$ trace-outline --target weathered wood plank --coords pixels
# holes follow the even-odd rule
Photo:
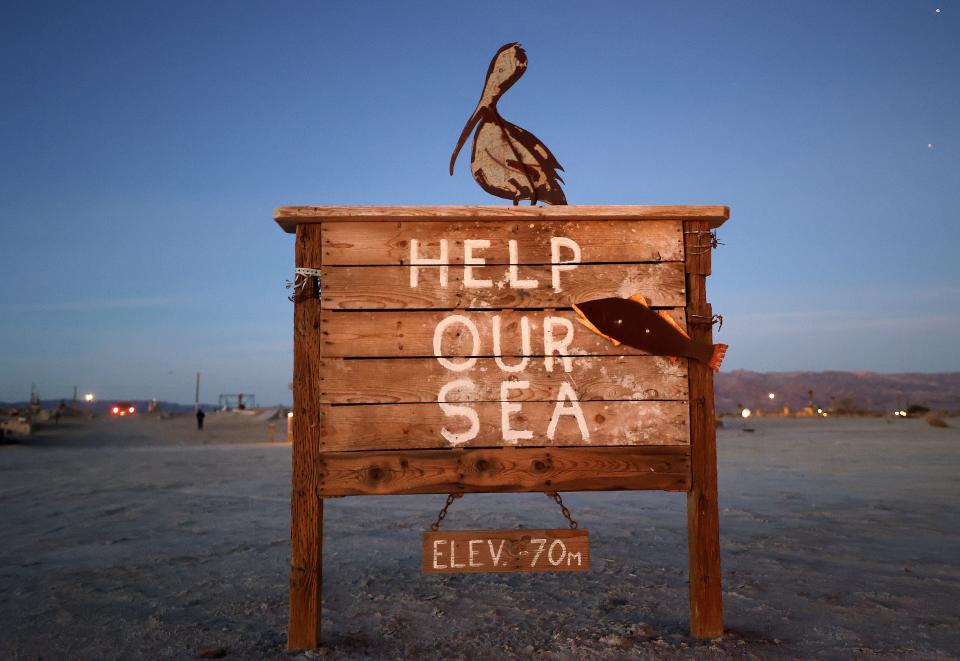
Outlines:
[[[572,405],[568,402],[562,404],[565,414],[558,416],[552,439],[548,433],[551,418],[562,403],[551,402],[487,402],[452,405],[448,416],[438,404],[322,406],[322,433],[321,448],[325,451],[345,451],[399,449],[433,449],[458,447],[545,446],[596,446],[685,445],[689,443],[689,404],[683,401],[581,402],[582,422],[570,413]],[[463,410],[468,407],[475,412],[476,420],[471,422]],[[448,441],[455,434],[464,434],[469,440]],[[522,431],[529,433],[530,438],[518,438]],[[514,441],[504,440],[512,434]]]
[[[690,607],[691,611],[691,632],[694,637],[704,639],[719,638],[723,633],[723,614],[720,555],[715,413],[713,385],[713,372],[705,365],[696,361],[689,361],[692,478],[687,500]],[[686,223],[688,234],[686,268],[688,273],[689,311],[699,322],[691,325],[690,335],[695,340],[712,344],[711,308],[706,297],[706,278],[710,271],[710,251],[702,249],[702,233],[708,229],[706,223]]]
[[[520,572],[587,572],[590,568],[589,532],[585,529],[516,529],[512,530],[467,530],[422,532],[422,574],[476,573],[483,572],[505,573]]]
[[[323,534],[323,502],[319,495],[320,483],[318,459],[320,450],[320,347],[316,339],[322,309],[313,286],[297,290],[294,309],[293,439],[292,456],[291,529],[288,648],[292,650],[314,648],[320,645],[321,625],[322,552]],[[298,267],[317,268],[321,266],[320,227],[305,225],[297,230],[295,259]]]
[[[277,207],[274,212],[275,221],[287,232],[292,232],[298,224],[319,223],[337,219],[348,219],[356,221],[375,222],[402,220],[425,220],[437,222],[447,222],[460,219],[509,220],[624,220],[642,221],[659,219],[680,220],[703,220],[711,226],[718,226],[729,217],[729,207],[720,205],[597,205],[522,206],[489,205],[485,206],[285,206]]]
[[[397,309],[542,308],[570,307],[571,303],[615,296],[627,298],[635,294],[642,294],[650,305],[657,307],[683,307],[685,303],[684,265],[680,262],[649,264],[583,265],[554,274],[551,266],[519,266],[513,276],[515,281],[527,281],[525,289],[511,286],[508,266],[439,266],[329,267],[323,269],[323,308],[332,310]],[[465,276],[490,286],[464,286]],[[560,290],[551,286],[555,274]],[[441,276],[447,280],[445,285],[441,283]]]
[[[447,242],[446,264],[464,264],[464,240],[489,240],[489,247],[472,246],[471,255],[485,260],[485,264],[520,265],[562,263],[575,259],[570,247],[559,246],[556,261],[551,248],[551,238],[564,237],[573,241],[580,247],[580,263],[610,263],[683,261],[682,223],[675,221],[614,221],[587,223],[576,221],[537,223],[526,221],[490,221],[471,219],[438,226],[435,222],[381,222],[377,223],[331,222],[322,224],[325,266],[366,265],[409,265],[414,254],[420,259],[441,259],[441,239]],[[510,255],[510,240],[515,241],[516,255]],[[416,253],[411,244],[417,239]]]
[[[549,312],[472,311],[452,312],[417,311],[367,312],[323,311],[320,336],[321,353],[326,357],[415,357],[434,356],[434,336],[441,321],[450,318],[442,332],[441,352],[445,357],[485,356],[541,356],[544,352],[545,326],[549,323],[553,339],[565,339],[567,331],[572,332],[572,339],[567,349],[555,351],[556,355],[586,356],[591,355],[647,355],[641,351],[622,345],[616,347],[608,340],[590,331],[578,323],[574,311],[561,310]],[[521,341],[524,316],[528,319],[531,352],[524,352]],[[682,328],[686,326],[685,312],[681,307],[666,310]],[[500,323],[501,351],[494,350],[493,323]],[[469,323],[477,330],[475,343]]]
[[[638,490],[687,491],[690,481],[689,446],[640,447],[579,448],[522,448],[431,450],[396,452],[325,452],[320,455],[321,495],[328,496],[495,492]]]
[[[674,364],[662,356],[579,356],[572,358],[573,371],[568,374],[559,367],[547,372],[542,359],[530,359],[522,372],[510,373],[503,371],[493,358],[480,358],[468,375],[474,386],[473,390],[457,390],[450,393],[447,401],[501,401],[501,383],[506,380],[525,380],[530,384],[528,389],[510,391],[511,399],[519,401],[554,401],[561,383],[567,382],[580,401],[607,400],[688,400],[687,359],[680,359]],[[369,404],[436,403],[438,393],[443,386],[462,375],[450,371],[433,358],[353,360],[326,357],[321,362],[321,402],[329,404]],[[515,366],[520,364],[518,359],[504,361],[504,365]]]

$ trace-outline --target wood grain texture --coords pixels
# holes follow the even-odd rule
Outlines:
[[[574,311],[559,310],[554,312],[471,311],[457,312],[409,311],[385,312],[353,312],[323,311],[320,338],[321,354],[326,357],[434,357],[433,340],[437,325],[445,318],[455,314],[464,316],[477,326],[479,351],[474,352],[473,337],[464,324],[450,324],[443,334],[441,350],[447,357],[493,356],[493,316],[501,318],[501,356],[521,356],[521,317],[527,316],[530,327],[532,356],[542,355],[545,318],[552,317],[568,320],[573,328],[573,337],[568,354],[574,356],[607,355],[647,355],[641,351],[624,345],[616,346],[577,323]],[[685,329],[686,319],[683,308],[671,308],[666,311]],[[555,334],[562,336],[564,331],[558,329]]]
[[[440,411],[435,402],[340,406],[323,403],[323,397],[362,398],[366,395],[342,381],[328,391],[319,376],[329,372],[331,356],[400,357],[388,363],[410,370],[402,379],[416,381],[414,357],[423,356],[423,381],[440,378],[433,352],[433,328],[448,314],[431,311],[353,312],[322,309],[307,291],[298,292],[294,315],[294,396],[289,649],[311,648],[320,645],[323,521],[323,496],[436,493],[616,490],[687,491],[692,635],[712,639],[723,633],[712,372],[691,361],[687,379],[687,406],[681,401],[600,401],[604,389],[627,388],[580,365],[569,373],[530,366],[531,392],[513,393],[524,408],[509,417],[514,428],[529,419],[535,435],[544,436],[550,402],[541,400],[556,380],[569,378],[589,399],[582,401],[586,419],[596,415],[598,406],[679,406],[687,444],[535,447],[490,447],[325,451],[321,446],[327,423],[354,430],[341,438],[361,440],[350,448],[380,446],[379,426],[404,443],[436,431],[436,421],[412,411]],[[409,259],[409,231],[425,232],[424,251],[437,249],[437,232],[452,222],[461,233],[450,241],[451,264],[463,264],[463,242],[482,228],[491,228],[489,256],[509,262],[505,233],[516,227],[521,265],[536,265],[557,226],[584,233],[582,262],[684,262],[686,303],[669,311],[685,328],[687,310],[692,316],[690,335],[701,341],[712,341],[711,327],[698,322],[711,316],[704,283],[710,271],[710,250],[702,250],[703,236],[682,231],[702,232],[719,225],[730,215],[726,207],[503,207],[286,207],[277,210],[277,221],[289,231],[297,230],[297,266],[322,268],[325,252],[341,267],[373,255],[371,264],[401,266]],[[492,356],[491,318],[501,316],[505,357],[517,358],[519,321],[525,314],[533,327],[533,351],[543,344],[542,323],[546,315],[575,320],[571,311],[488,311],[462,313],[477,323],[481,356]],[[572,350],[576,364],[583,360],[627,360],[607,357],[629,355],[631,360],[664,361],[622,348],[618,348],[575,323]],[[386,387],[372,395],[373,399],[426,398],[427,388],[407,383]],[[473,354],[467,332],[445,334],[444,355],[453,356]],[[485,435],[500,431],[499,402],[471,404],[490,408],[481,415]],[[493,390],[496,380],[478,370],[492,359],[479,358],[475,370],[480,389]],[[626,239],[618,222],[628,229],[642,227],[644,236],[660,236],[654,243]],[[560,427],[556,440],[569,443],[574,434]],[[662,374],[678,398],[677,376]],[[385,413],[369,414],[374,409],[404,413],[390,420]],[[575,382],[580,374],[592,375],[585,385]],[[602,426],[619,425],[617,414]],[[356,241],[358,236],[374,236],[373,242]],[[362,377],[376,383],[375,372]],[[385,368],[382,381],[392,378]]]
[[[490,240],[490,247],[473,252],[484,258],[487,264],[511,264],[508,240],[516,241],[516,264],[521,265],[552,263],[551,237],[567,237],[580,246],[582,263],[596,262],[611,263],[683,261],[682,222],[669,220],[584,222],[563,219],[544,222],[467,219],[463,220],[450,219],[442,225],[427,220],[398,222],[325,222],[322,226],[325,266],[366,265],[409,265],[412,253],[411,242],[417,240],[416,256],[422,259],[439,259],[441,255],[440,240],[447,240],[447,263],[462,264],[464,260],[464,240]],[[562,261],[572,259],[565,249],[559,256]]]
[[[542,359],[531,359],[522,372],[508,373],[501,370],[493,358],[480,358],[468,375],[476,389],[451,393],[448,401],[500,401],[501,382],[505,380],[527,380],[530,389],[511,391],[511,399],[522,401],[554,401],[561,383],[568,382],[580,401],[609,400],[686,400],[688,396],[687,360],[683,358],[674,363],[660,356],[628,356],[580,357],[572,358],[573,371],[568,374],[558,367],[552,371],[546,370]],[[459,376],[438,363],[434,358],[391,359],[385,360],[356,360],[326,358],[321,361],[321,402],[328,404],[369,404],[436,403],[439,389]],[[519,360],[505,360],[506,365],[519,365]]]
[[[580,425],[572,415],[559,416],[553,439],[547,437],[548,426],[557,404],[553,401],[516,403],[520,410],[509,414],[510,429],[530,431],[533,437],[505,442],[502,424],[502,403],[486,402],[469,404],[478,415],[479,429],[477,435],[461,446],[467,447],[538,446],[598,446],[685,445],[689,443],[688,403],[680,401],[586,402],[580,404],[589,438],[584,440]],[[471,423],[461,415],[446,415],[438,404],[400,404],[390,405],[322,406],[322,449],[327,452],[336,451],[454,448],[442,433],[445,428],[453,434],[468,432]]]
[[[715,412],[713,385],[713,372],[706,366],[696,361],[690,361],[689,369],[690,389],[691,459],[692,473],[687,502],[690,605],[691,611],[691,632],[694,637],[702,639],[719,638],[723,633],[723,614],[720,557]],[[697,233],[687,235],[688,257],[686,261],[688,276],[689,313],[700,321],[690,324],[690,335],[695,340],[712,343],[712,327],[708,321],[713,316],[706,294],[706,278],[710,271],[710,252],[696,247],[702,244]],[[706,223],[687,223],[688,232],[701,232],[707,229]]]
[[[589,532],[585,529],[566,529],[465,530],[422,532],[422,555],[421,570],[423,574],[479,573],[585,572],[590,570]]]
[[[539,286],[532,288],[513,288],[508,281],[509,273],[506,266],[469,267],[469,277],[477,281],[489,281],[490,287],[465,287],[465,266],[416,266],[417,287],[411,287],[411,266],[366,267],[330,267],[323,269],[323,309],[333,310],[512,308],[516,309],[569,307],[573,303],[614,296],[627,298],[635,294],[642,294],[652,307],[682,307],[686,304],[684,266],[680,261],[654,264],[579,265],[571,270],[556,272],[561,289],[557,291],[551,285],[553,275],[550,266],[528,266],[517,269],[515,280],[536,281]],[[441,283],[441,270],[445,270],[446,285]]]
[[[515,448],[322,453],[319,462],[321,474],[321,494],[327,496],[494,492],[640,490],[686,491],[690,483],[689,446],[656,446],[651,447],[569,448]]]
[[[447,222],[453,220],[577,220],[585,221],[624,220],[644,221],[649,220],[702,220],[712,227],[720,226],[729,216],[729,207],[719,205],[606,205],[530,206],[489,205],[485,206],[283,206],[275,208],[274,219],[286,232],[293,232],[297,224],[320,223],[332,220],[348,220],[366,222],[425,220],[435,222]]]
[[[297,290],[294,309],[293,437],[292,460],[290,579],[288,632],[288,648],[292,650],[314,648],[320,645],[321,617],[323,502],[320,496],[320,478],[318,466],[321,439],[320,416],[320,348],[317,341],[320,326],[321,306],[313,285]],[[298,267],[319,268],[321,264],[321,246],[319,226],[305,225],[297,229],[296,246],[296,263]]]

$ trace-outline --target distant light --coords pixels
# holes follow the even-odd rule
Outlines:
[[[893,414],[898,417],[899,417],[900,413],[899,411],[894,411]]]
[[[114,406],[112,409],[112,412],[116,414],[117,413],[119,413],[119,407]]]
[[[750,409],[746,408],[744,408],[741,413],[741,416],[746,419],[750,417],[751,413]]]
[[[936,8],[935,11],[935,13],[939,14],[941,13],[941,9],[940,8]]]
[[[818,408],[817,411],[818,414],[822,414],[823,412],[822,408]]]
[[[928,143],[927,147],[929,148],[927,149],[931,149],[935,146],[934,145],[933,143]]]
[[[87,402],[93,402],[96,396],[92,393],[86,393],[84,396],[84,400]]]
[[[905,410],[901,410],[900,412],[900,416],[902,417],[906,417],[907,416],[907,412]]]
[[[775,397],[775,393],[771,392],[768,394],[768,398],[772,401]]]
[[[132,406],[128,408],[130,413],[134,413],[135,411],[135,407]]]
[[[293,412],[291,411],[287,413],[287,417],[290,418],[294,417],[293,416]]]
[[[827,412],[823,412],[822,415],[823,417],[827,417],[829,414]]]

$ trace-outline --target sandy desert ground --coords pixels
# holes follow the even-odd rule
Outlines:
[[[540,658],[544,659],[817,658],[949,659],[960,655],[960,428],[937,429],[919,420],[757,420],[747,434],[735,420],[720,432],[721,521],[727,634],[717,642],[697,642],[687,636],[685,496],[660,493],[569,494],[564,498],[576,517],[591,533],[594,568],[587,574],[479,574],[428,578],[419,574],[419,533],[433,520],[443,496],[338,499],[327,502],[325,577],[325,648],[296,655],[285,654],[290,446],[267,442],[267,425],[211,414],[205,432],[195,431],[190,418],[69,422],[16,445],[0,445],[0,659],[164,659],[223,653],[230,659],[285,658]],[[446,528],[563,527],[556,506],[541,494],[467,496],[452,506]]]

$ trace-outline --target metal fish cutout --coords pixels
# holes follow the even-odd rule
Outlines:
[[[523,74],[527,66],[527,55],[519,43],[510,43],[500,48],[490,64],[480,101],[464,128],[450,161],[450,172],[452,176],[457,155],[476,125],[471,158],[472,176],[484,190],[495,196],[512,200],[515,206],[521,200],[530,200],[532,206],[540,202],[561,205],[568,204],[560,185],[563,181],[558,172],[564,169],[545,145],[533,134],[503,119],[497,111],[497,103],[502,96]]]
[[[642,296],[635,296],[630,299],[616,298],[605,298],[574,304],[573,308],[579,316],[578,321],[592,331],[610,340],[616,345],[622,343],[651,354],[672,357],[682,356],[695,359],[709,366],[714,372],[718,371],[728,346],[724,344],[708,344],[692,340],[666,313],[651,310]]]

